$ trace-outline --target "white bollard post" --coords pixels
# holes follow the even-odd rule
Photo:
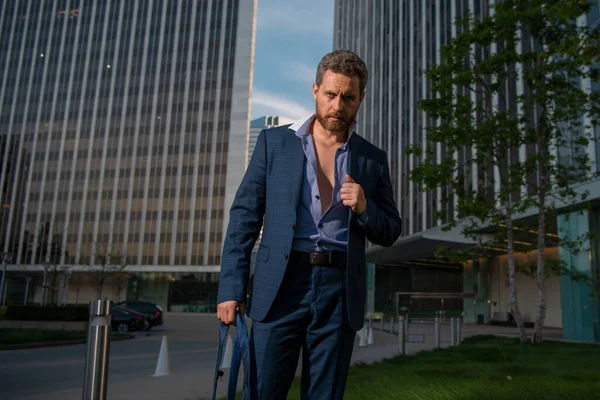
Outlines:
[[[366,347],[367,345],[367,343],[365,331],[365,326],[363,326],[359,332],[359,347]]]
[[[461,317],[457,317],[456,320],[456,345],[458,345],[461,343],[462,337],[461,339],[462,331],[462,319]]]
[[[456,336],[455,323],[455,319],[456,318],[452,317],[450,319],[450,332],[451,342],[451,346],[455,346],[456,344]]]

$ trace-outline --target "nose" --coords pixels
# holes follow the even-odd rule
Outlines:
[[[342,97],[343,96],[340,95],[336,96],[332,103],[332,106],[334,111],[341,112],[343,109],[343,102]]]

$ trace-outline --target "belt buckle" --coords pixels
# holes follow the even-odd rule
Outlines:
[[[324,264],[331,265],[333,262],[333,253],[331,252],[323,253],[325,252],[311,252],[310,255],[310,264],[315,265]]]

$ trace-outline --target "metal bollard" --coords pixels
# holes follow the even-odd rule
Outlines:
[[[461,342],[462,328],[461,330],[462,319],[461,317],[457,317],[456,320],[456,345],[459,345]]]
[[[381,332],[384,332],[384,318],[382,314],[380,322],[381,324]]]
[[[90,302],[89,313],[86,362],[85,363],[83,389],[83,400],[105,400],[107,392],[107,382],[108,368],[111,326],[111,312],[112,300],[95,300]]]
[[[369,328],[372,329],[372,315],[370,315],[369,318]]]
[[[439,324],[440,320],[439,317],[436,317],[434,321],[434,332],[435,348],[440,348],[440,333]]]
[[[399,320],[398,324],[399,328],[398,341],[399,347],[399,351],[401,355],[405,355],[405,339],[406,335],[405,328],[405,323],[404,318],[403,316],[399,316]]]
[[[392,334],[396,333],[394,332],[394,328],[395,318],[394,317],[391,317],[390,328],[390,333]]]
[[[450,332],[451,342],[451,346],[455,346],[456,344],[456,336],[455,323],[455,319],[456,318],[452,317],[450,319]]]
[[[409,331],[409,320],[408,313],[405,317],[405,333],[408,333]]]

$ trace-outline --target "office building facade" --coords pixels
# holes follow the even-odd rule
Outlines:
[[[152,300],[164,306],[182,306],[195,302],[210,305],[218,278],[222,240],[233,193],[244,172],[245,139],[248,135],[257,1],[213,0],[198,2],[163,1],[63,0],[48,2],[21,0],[0,4],[0,142],[2,154],[0,168],[0,247],[10,256],[9,295],[20,285],[18,278],[56,264],[68,272],[63,284],[61,298],[73,303],[74,290],[86,287],[84,271],[97,269],[110,254],[110,264],[122,266],[127,287],[118,295]],[[32,298],[38,301],[39,291],[27,288]]]
[[[288,118],[280,116],[263,116],[255,119],[250,122],[250,128],[248,137],[247,142],[247,147],[246,154],[247,164],[249,163],[253,153],[259,133],[264,129],[267,129],[293,123],[294,121]]]
[[[510,313],[510,301],[506,274],[507,264],[505,255],[483,260],[475,260],[463,266],[441,264],[434,256],[437,246],[443,244],[459,248],[471,242],[456,229],[447,233],[441,229],[446,221],[438,220],[433,212],[444,206],[442,200],[450,195],[443,190],[425,191],[409,179],[410,171],[421,161],[416,155],[406,155],[406,150],[414,144],[424,144],[427,127],[433,123],[418,106],[419,101],[430,96],[431,86],[423,72],[441,62],[441,48],[457,36],[456,18],[465,17],[469,11],[478,18],[488,16],[495,2],[483,0],[445,0],[423,1],[405,0],[351,1],[335,0],[334,49],[352,49],[366,61],[370,74],[366,95],[359,116],[358,132],[386,151],[389,159],[394,192],[404,224],[404,234],[392,248],[384,249],[372,245],[368,250],[369,272],[368,276],[369,306],[370,311],[393,311],[403,296],[407,307],[419,303],[439,308],[460,308],[468,322],[486,322]],[[600,340],[600,301],[587,295],[589,291],[565,277],[553,276],[547,280],[547,326],[562,327],[566,338]],[[536,293],[534,280],[519,274],[520,307],[526,322],[533,322],[536,309]],[[560,257],[584,273],[598,274],[598,252],[590,252],[590,257],[570,257],[560,248],[548,248],[546,257]],[[598,226],[598,212],[592,209],[582,217],[572,218],[570,222],[559,219],[555,225],[566,227],[574,237]],[[507,84],[508,107],[514,107],[516,95],[527,90],[522,78]],[[596,5],[590,15],[580,17],[580,24],[598,25],[600,13]],[[598,144],[591,143],[586,150],[597,167],[600,157]],[[417,298],[417,292],[449,292],[446,298],[427,297]],[[594,181],[587,185],[591,199],[600,194],[600,182]],[[563,162],[570,160],[569,149],[559,149],[558,158]],[[472,187],[476,190],[481,181],[491,185],[499,185],[474,176]],[[528,148],[515,155],[523,162],[532,149]],[[481,60],[484,52],[474,52],[474,62]],[[522,38],[523,48],[533,45],[530,40]],[[519,261],[526,261],[529,254],[519,254]],[[400,295],[395,292],[413,292],[416,296]],[[591,248],[599,248],[596,239],[590,243]],[[453,209],[449,207],[449,217],[453,217]],[[468,149],[461,156],[469,158]],[[428,278],[422,277],[427,270]]]

